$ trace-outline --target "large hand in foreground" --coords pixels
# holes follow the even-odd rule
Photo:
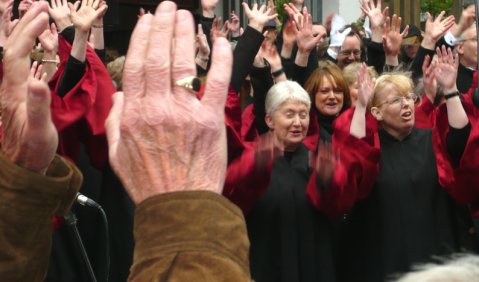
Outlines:
[[[226,173],[226,137],[224,119],[224,108],[228,85],[231,77],[232,61],[231,46],[225,38],[218,38],[214,44],[211,69],[208,75],[205,93],[201,101],[188,89],[171,85],[176,81],[197,74],[194,60],[195,46],[194,22],[191,14],[185,10],[176,11],[176,5],[168,0],[160,3],[154,15],[146,14],[140,18],[132,35],[126,60],[123,81],[125,91],[115,94],[113,107],[106,122],[110,161],[113,168],[125,186],[131,198],[137,204],[150,197],[163,193],[190,190],[205,190],[221,193]],[[165,43],[175,42],[174,46]]]
[[[2,125],[3,131],[2,150],[6,157],[21,166],[36,172],[45,173],[54,157],[58,142],[58,136],[50,115],[50,92],[47,84],[43,81],[30,76],[30,53],[36,39],[44,30],[48,23],[48,6],[46,2],[34,3],[15,28],[5,44],[4,57],[4,75],[1,89],[2,109]]]

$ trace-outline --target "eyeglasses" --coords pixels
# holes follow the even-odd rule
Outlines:
[[[412,93],[409,94],[405,96],[396,96],[383,102],[376,106],[379,107],[385,104],[396,105],[403,105],[403,101],[407,102],[408,103],[415,103],[417,102],[419,97],[416,95]]]
[[[458,40],[457,43],[463,43],[470,40],[475,41],[477,41],[477,36],[475,36],[471,38],[461,39]]]
[[[351,54],[355,56],[356,56],[356,57],[361,55],[361,50],[357,49],[353,50],[340,50],[339,53],[344,56],[350,56]]]

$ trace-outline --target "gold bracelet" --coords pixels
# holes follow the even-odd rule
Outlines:
[[[52,63],[56,64],[59,62],[55,59],[42,59],[41,62],[44,63]]]
[[[92,25],[93,28],[103,28],[103,25]]]

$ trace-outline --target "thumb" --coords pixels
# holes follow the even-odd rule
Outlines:
[[[30,128],[34,128],[38,130],[46,130],[50,127],[52,122],[51,119],[50,110],[51,94],[47,84],[42,81],[34,80],[33,79],[29,81],[28,88],[29,91],[27,97],[27,123]]]

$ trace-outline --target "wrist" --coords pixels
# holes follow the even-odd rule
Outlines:
[[[256,22],[250,22],[248,25],[252,28],[256,30],[261,33],[262,33],[264,25],[265,24],[261,24]]]
[[[277,72],[282,71],[284,72],[283,68],[281,64],[277,65],[271,65],[270,63],[271,68],[271,72],[273,73]]]
[[[387,54],[385,58],[385,64],[388,65],[393,66],[397,66],[399,65],[397,53],[396,55],[389,55]]]
[[[430,37],[429,36],[425,36],[421,44],[422,47],[429,50],[434,50],[436,43],[436,41]]]
[[[453,87],[449,88],[444,88],[444,92],[443,90],[444,96],[452,94],[459,93],[458,89],[456,88],[458,87]]]
[[[55,22],[57,26],[58,33],[60,33],[66,28],[73,25],[69,18],[65,18],[63,19],[55,19]]]

